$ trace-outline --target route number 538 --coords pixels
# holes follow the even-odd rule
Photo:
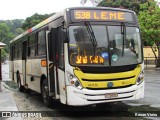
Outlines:
[[[75,18],[78,19],[90,19],[91,15],[90,16],[90,12],[88,12],[76,11],[75,14]]]

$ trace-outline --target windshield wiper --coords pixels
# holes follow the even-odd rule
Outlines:
[[[125,23],[123,21],[121,24],[121,33],[123,36],[122,40],[123,38],[122,47],[122,58],[124,55],[124,43],[126,40],[126,34]]]
[[[94,51],[94,56],[96,56],[95,55],[97,44],[96,38],[94,33],[92,27],[88,21],[86,21],[84,22],[89,35],[89,37],[92,43]],[[93,58],[94,58],[94,57],[93,57]]]

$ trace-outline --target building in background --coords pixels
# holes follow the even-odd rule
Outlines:
[[[143,53],[144,53],[144,62],[146,65],[156,65],[157,60],[156,60],[156,56],[158,57],[158,49],[156,45],[152,46],[153,50],[151,48],[150,46],[145,46],[143,47]],[[155,55],[157,55],[155,56]],[[154,52],[153,52],[154,51]],[[155,53],[155,54],[154,54]]]

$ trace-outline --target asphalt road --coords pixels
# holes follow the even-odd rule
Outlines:
[[[145,97],[142,99],[134,101],[129,101],[114,103],[101,104],[96,106],[78,107],[67,106],[54,101],[52,106],[49,108],[44,107],[40,95],[34,92],[29,93],[31,94],[21,93],[17,92],[19,91],[14,91],[16,95],[20,95],[23,97],[24,95],[24,99],[27,103],[26,98],[28,99],[39,108],[39,111],[44,111],[45,114],[50,117],[53,117],[60,120],[65,118],[66,120],[71,119],[82,119],[80,118],[87,119],[97,119],[97,118],[101,119],[105,119],[116,120],[118,116],[118,120],[128,120],[127,116],[132,116],[128,119],[135,120],[139,120],[148,119],[159,120],[160,118],[158,117],[143,117],[144,114],[148,113],[150,114],[155,113],[160,115],[160,70],[157,70],[153,68],[151,69],[145,69]],[[3,81],[9,81],[9,73],[8,75],[9,69],[8,64],[2,64],[2,75]],[[135,117],[135,114],[139,113],[141,110],[142,114],[140,114],[140,117]]]
[[[147,68],[149,69],[145,69],[145,97],[142,99],[135,101],[131,101],[127,103],[134,106],[141,105],[148,105],[148,106],[160,109],[160,69],[152,68]]]

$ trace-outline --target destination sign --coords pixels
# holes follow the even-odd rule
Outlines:
[[[134,21],[133,17],[133,13],[129,12],[119,11],[103,10],[71,10],[71,21],[74,21],[72,22],[77,21],[117,21],[128,22],[132,22]]]
[[[99,56],[93,56],[95,57],[91,56],[77,56],[76,59],[76,64],[103,64],[104,62],[104,58],[103,58]]]

